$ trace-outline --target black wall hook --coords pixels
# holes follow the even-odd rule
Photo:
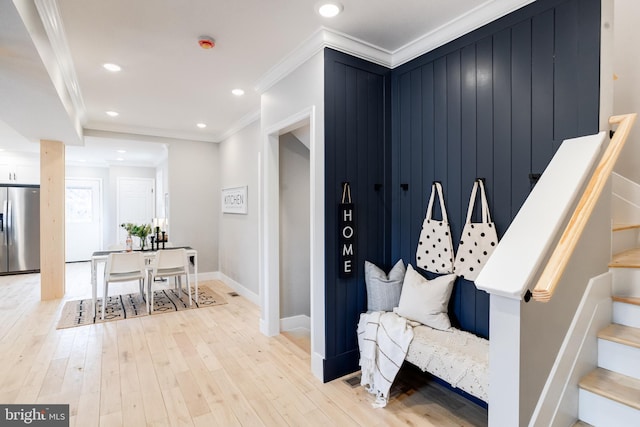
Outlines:
[[[374,184],[374,191],[380,191],[380,189],[381,189],[383,185],[378,183]]]
[[[401,185],[400,183],[400,187],[405,191],[408,191],[409,186],[410,185],[406,183],[402,183]]]

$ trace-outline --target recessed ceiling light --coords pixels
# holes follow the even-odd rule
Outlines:
[[[237,88],[231,91],[233,95],[237,96],[241,96],[245,94],[244,90]]]
[[[121,71],[121,67],[119,65],[111,63],[106,63],[102,66],[107,70],[113,72],[117,72]]]
[[[116,151],[118,152],[117,153],[123,154],[126,153],[126,150],[120,149]]]
[[[120,161],[124,161],[124,158],[120,157],[119,157],[115,160]]]
[[[343,5],[339,3],[335,2],[321,2],[317,4],[317,11],[322,17],[329,18],[334,17],[341,13],[343,9]]]
[[[207,125],[204,123],[198,123],[196,126],[199,128],[203,129],[206,128]]]
[[[114,111],[108,111],[105,113],[111,117],[116,117],[120,114],[118,112]]]

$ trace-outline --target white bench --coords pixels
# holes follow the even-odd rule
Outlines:
[[[405,360],[420,368],[423,372],[428,372],[450,384],[483,401],[488,403],[489,344],[488,340],[458,329],[453,328],[448,331],[437,330],[423,325],[413,327],[414,337],[409,347]]]

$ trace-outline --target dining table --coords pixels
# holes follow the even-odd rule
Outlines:
[[[196,250],[189,246],[176,246],[171,248],[161,249],[155,249],[133,250],[136,251],[140,251],[143,253],[145,260],[145,264],[151,268],[154,259],[158,251],[174,249],[185,249],[188,258],[193,267],[195,287],[195,302],[198,303],[198,273],[197,250]],[[110,253],[115,253],[126,252],[123,250],[105,250],[93,252],[91,258],[91,275],[92,297],[94,318],[96,316],[97,300],[97,272],[99,264],[105,264]]]

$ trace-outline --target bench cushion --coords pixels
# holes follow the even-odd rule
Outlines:
[[[406,360],[423,370],[430,373],[458,388],[488,403],[489,353],[489,341],[453,327],[446,332],[421,325],[413,328],[414,336],[407,353]]]

